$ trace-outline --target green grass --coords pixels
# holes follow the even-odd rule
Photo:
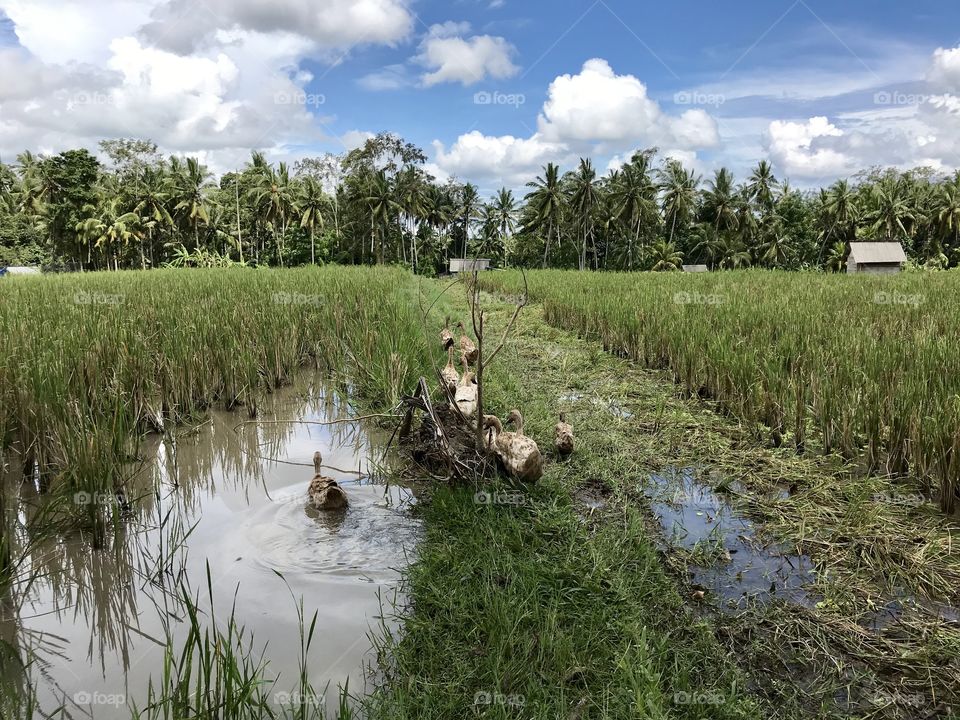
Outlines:
[[[803,452],[816,443],[820,451],[862,461],[868,471],[910,476],[939,491],[942,509],[952,511],[960,485],[960,359],[954,339],[960,336],[960,274],[952,272],[912,274],[890,277],[805,274],[757,271],[698,274],[544,272],[530,273],[530,294],[543,304],[546,321],[600,340],[607,346],[655,369],[669,369],[688,395],[712,398],[720,408],[754,427],[775,445],[790,443]],[[513,294],[523,289],[519,273],[489,273],[483,276],[485,286]]]

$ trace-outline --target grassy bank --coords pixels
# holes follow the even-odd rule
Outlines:
[[[944,509],[953,510],[960,476],[960,359],[951,340],[960,334],[960,314],[957,303],[960,274],[928,273],[892,277],[797,274],[757,271],[698,274],[587,274],[549,270],[530,274],[531,295],[543,303],[546,321],[589,336],[653,369],[669,369],[688,395],[709,398],[777,445],[788,443],[802,451],[839,454],[862,463],[868,471],[912,476],[937,493]],[[486,285],[509,294],[523,287],[518,272],[484,275]]]
[[[429,532],[409,579],[412,604],[403,633],[383,651],[393,659],[389,686],[374,698],[377,717],[453,717],[499,692],[501,705],[481,705],[479,712],[490,717],[777,717],[886,718],[947,717],[960,698],[952,663],[960,650],[960,627],[938,618],[937,603],[957,605],[958,564],[950,542],[956,528],[934,508],[889,501],[900,493],[917,492],[885,479],[855,475],[833,457],[798,456],[793,448],[769,448],[750,426],[715,411],[715,404],[680,396],[670,372],[650,372],[604,351],[601,344],[546,325],[544,308],[534,305],[522,314],[517,337],[488,375],[489,411],[503,416],[514,406],[522,408],[532,436],[549,449],[557,411],[564,408],[577,428],[578,450],[568,462],[549,462],[545,477],[522,506],[476,504],[471,491],[438,491],[424,509]],[[688,584],[689,554],[657,551],[659,533],[645,493],[651,474],[684,467],[703,468],[721,484],[739,488],[727,496],[736,509],[758,522],[760,541],[785,541],[788,550],[812,557],[815,569],[811,606],[752,602],[737,614],[718,614],[709,609],[721,601]],[[494,322],[503,324],[513,308],[490,298]],[[872,623],[893,605],[896,619],[872,629]],[[505,703],[514,695],[526,700],[521,714]]]

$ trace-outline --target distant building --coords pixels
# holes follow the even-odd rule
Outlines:
[[[682,265],[683,272],[694,273],[705,272],[709,271],[708,265]]]
[[[476,258],[478,259],[450,259],[449,264],[449,272],[452,273],[482,271],[489,269],[490,259]]]
[[[847,268],[847,273],[898,274],[907,260],[905,252],[899,242],[851,242]]]
[[[22,266],[11,266],[7,267],[0,267],[0,277],[7,275],[39,275],[41,272],[39,268]]]

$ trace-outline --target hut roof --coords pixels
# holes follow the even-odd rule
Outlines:
[[[889,263],[902,263],[908,261],[900,242],[851,242],[850,247],[850,257],[856,264]]]

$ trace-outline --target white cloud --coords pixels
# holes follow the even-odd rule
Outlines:
[[[931,83],[947,91],[954,92],[960,92],[960,47],[950,49],[939,48],[935,51],[931,68],[928,77]]]
[[[632,75],[617,75],[606,60],[596,58],[586,61],[577,75],[561,75],[552,82],[538,122],[540,132],[549,139],[573,144],[604,143],[612,149],[623,149],[645,142],[651,145],[669,145],[687,149],[712,147],[718,143],[718,134],[715,121],[703,110],[689,110],[678,118],[665,114],[657,102],[648,97],[646,85]]]
[[[469,24],[448,22],[440,25],[432,25],[420,46],[420,53],[413,59],[428,70],[421,78],[423,85],[428,87],[445,82],[459,82],[466,87],[487,78],[503,79],[514,76],[520,69],[511,61],[517,50],[502,37],[486,35],[463,37],[469,30]]]
[[[342,48],[365,44],[393,44],[406,38],[412,30],[413,18],[403,0],[325,0],[321,3],[310,0],[272,0],[268,3],[258,0],[166,0],[153,10],[150,22],[144,25],[143,33],[153,44],[181,53],[192,53],[216,30],[240,30],[267,34],[288,33],[303,37],[325,48]]]
[[[477,131],[472,131],[459,137],[448,150],[439,140],[433,143],[435,165],[447,175],[497,181],[501,184],[509,186],[521,184],[529,179],[541,166],[550,161],[570,160],[570,153],[564,145],[550,142],[536,134],[527,139],[510,136],[489,136]]]
[[[363,76],[356,81],[362,88],[373,91],[396,90],[408,87],[413,83],[405,65],[401,64],[393,64],[384,67],[379,70]]]
[[[771,123],[769,129],[770,144],[769,149],[771,156],[788,174],[803,177],[820,177],[841,175],[851,170],[849,159],[844,154],[820,145],[817,141],[822,138],[841,137],[845,133],[829,122],[826,117],[814,117],[804,123],[777,121]]]

